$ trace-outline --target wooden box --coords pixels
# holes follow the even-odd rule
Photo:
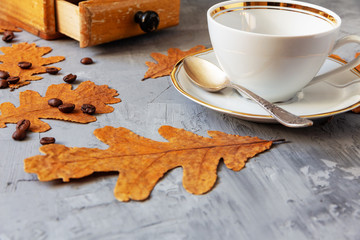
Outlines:
[[[0,19],[10,22],[24,29],[45,39],[56,39],[64,34],[80,42],[80,47],[86,47],[138,35],[145,33],[135,21],[135,15],[139,12],[153,11],[157,13],[160,20],[157,29],[161,29],[177,25],[179,22],[180,0],[75,0],[1,0],[0,7]]]

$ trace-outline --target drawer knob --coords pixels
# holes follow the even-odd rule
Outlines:
[[[153,11],[145,11],[147,12],[138,11],[135,15],[134,19],[136,23],[138,23],[143,31],[147,33],[151,32],[156,31],[160,21],[159,17],[157,13]]]

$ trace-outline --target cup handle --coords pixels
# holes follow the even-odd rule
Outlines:
[[[359,56],[348,63],[340,67],[320,75],[313,78],[313,80],[307,85],[305,86],[309,86],[322,81],[334,74],[341,73],[339,72],[347,71],[359,65],[360,65],[360,54]],[[360,36],[354,35],[351,35],[344,37],[337,41],[332,51],[332,52],[336,50],[342,46],[349,43],[356,43],[360,44]]]

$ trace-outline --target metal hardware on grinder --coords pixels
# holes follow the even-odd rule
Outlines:
[[[159,25],[160,20],[159,16],[156,12],[152,11],[147,11],[145,12],[139,11],[135,14],[134,19],[134,21],[139,24],[140,28],[145,32],[148,33],[156,31]]]

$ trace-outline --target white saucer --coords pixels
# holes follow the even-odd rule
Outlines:
[[[293,99],[287,102],[277,104],[289,112],[299,116],[314,119],[327,117],[345,112],[360,106],[360,76],[360,72],[355,69],[342,73],[327,79],[326,82],[321,82],[307,87]],[[255,103],[250,100],[243,97],[235,90],[228,88],[216,93],[210,93],[194,85],[188,78],[183,68],[181,60],[175,67],[171,74],[172,83],[179,92],[191,100],[208,108],[246,120],[258,122],[277,122],[268,113]],[[345,63],[330,57],[329,56],[324,64],[319,73],[326,72]],[[195,54],[195,56],[205,59],[217,65],[219,65],[214,52],[210,49],[200,53]],[[358,79],[359,81],[349,86],[338,88],[328,84],[331,83],[341,85]]]

